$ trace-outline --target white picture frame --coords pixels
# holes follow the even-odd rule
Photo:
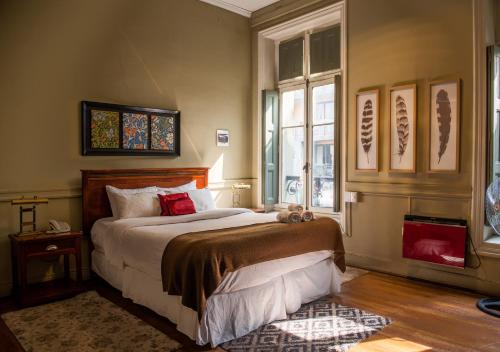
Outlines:
[[[433,173],[459,173],[460,127],[460,107],[461,103],[460,88],[460,79],[446,80],[434,81],[429,84],[430,105],[429,122],[429,157],[428,172]]]
[[[416,171],[417,125],[417,89],[416,84],[403,85],[393,86],[390,90],[389,98],[390,102],[390,153],[389,160],[390,164],[389,171],[392,172],[413,173]]]
[[[219,147],[228,147],[229,145],[229,131],[226,129],[217,129],[216,132],[216,145]]]
[[[378,171],[378,165],[379,147],[378,143],[379,129],[379,89],[359,91],[356,96],[356,145],[355,152],[356,156],[355,167],[356,171],[369,172]]]

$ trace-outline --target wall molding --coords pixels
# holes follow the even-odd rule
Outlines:
[[[228,2],[221,0],[199,0],[201,1],[208,4],[218,7],[219,7],[237,14],[247,17],[251,17],[252,12],[250,11]]]
[[[54,273],[56,272],[44,275],[35,275],[29,276],[28,280],[31,284],[31,282],[44,282],[52,280],[59,279],[64,277],[63,273]],[[13,283],[12,280],[0,282],[0,297],[4,297],[8,296],[12,294]],[[86,267],[82,267],[82,274],[83,280],[88,280],[90,277],[90,270],[88,266],[84,266]],[[76,275],[76,271],[73,267],[70,271],[70,276],[74,278]]]
[[[445,199],[466,199],[468,200],[472,198],[472,189],[468,189],[451,187],[441,184],[419,184],[397,183],[356,182],[350,181],[346,183],[346,191],[357,192],[368,194],[372,194],[389,195],[407,197],[425,197]]]
[[[252,13],[250,22],[252,27],[263,27],[271,24],[294,14],[300,15],[301,11],[305,14],[323,7],[328,6],[342,1],[344,0],[289,0],[288,3],[283,0],[269,5]]]
[[[438,284],[443,284],[487,294],[500,295],[500,282],[487,280],[473,274],[476,270],[471,268],[462,269],[444,268],[437,268],[429,264],[402,260],[403,265],[395,265],[394,261],[385,259],[347,252],[346,257],[347,264],[364,269],[407,278],[414,278],[424,280]]]
[[[8,189],[0,190],[0,203],[6,202],[10,202],[14,199],[22,197],[32,197],[36,195],[41,198],[56,199],[81,198],[82,194],[81,187],[76,187],[72,188],[50,189],[38,189],[18,190],[14,189],[10,190]],[[231,186],[236,183],[249,183],[253,185],[257,183],[257,178],[246,177],[246,178],[226,179],[214,182],[209,182],[208,187],[209,189],[218,190],[231,189]]]
[[[0,203],[5,202],[9,202],[13,199],[24,197],[30,198],[34,196],[37,196],[41,198],[56,199],[78,198],[81,197],[81,188],[80,187],[76,188],[56,189],[42,189],[20,190],[0,190]]]

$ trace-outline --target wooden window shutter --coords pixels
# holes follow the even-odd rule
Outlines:
[[[262,95],[262,105],[263,109],[262,114],[263,124],[262,147],[262,163],[263,167],[262,174],[262,201],[264,205],[272,205],[278,203],[279,171],[279,154],[278,150],[279,140],[279,95],[277,91],[273,90],[263,90]]]

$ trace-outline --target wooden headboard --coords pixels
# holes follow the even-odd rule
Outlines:
[[[82,176],[82,226],[84,234],[89,235],[91,228],[95,221],[101,218],[108,217],[112,215],[110,206],[105,188],[106,184],[119,188],[141,188],[150,186],[169,187],[173,187],[188,183],[196,179],[197,188],[203,188],[208,186],[208,168],[166,168],[164,169],[119,169],[97,170],[81,170]]]

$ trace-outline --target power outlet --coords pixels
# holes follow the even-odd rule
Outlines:
[[[344,194],[344,198],[346,203],[357,203],[358,201],[358,192],[352,192],[346,191]]]

